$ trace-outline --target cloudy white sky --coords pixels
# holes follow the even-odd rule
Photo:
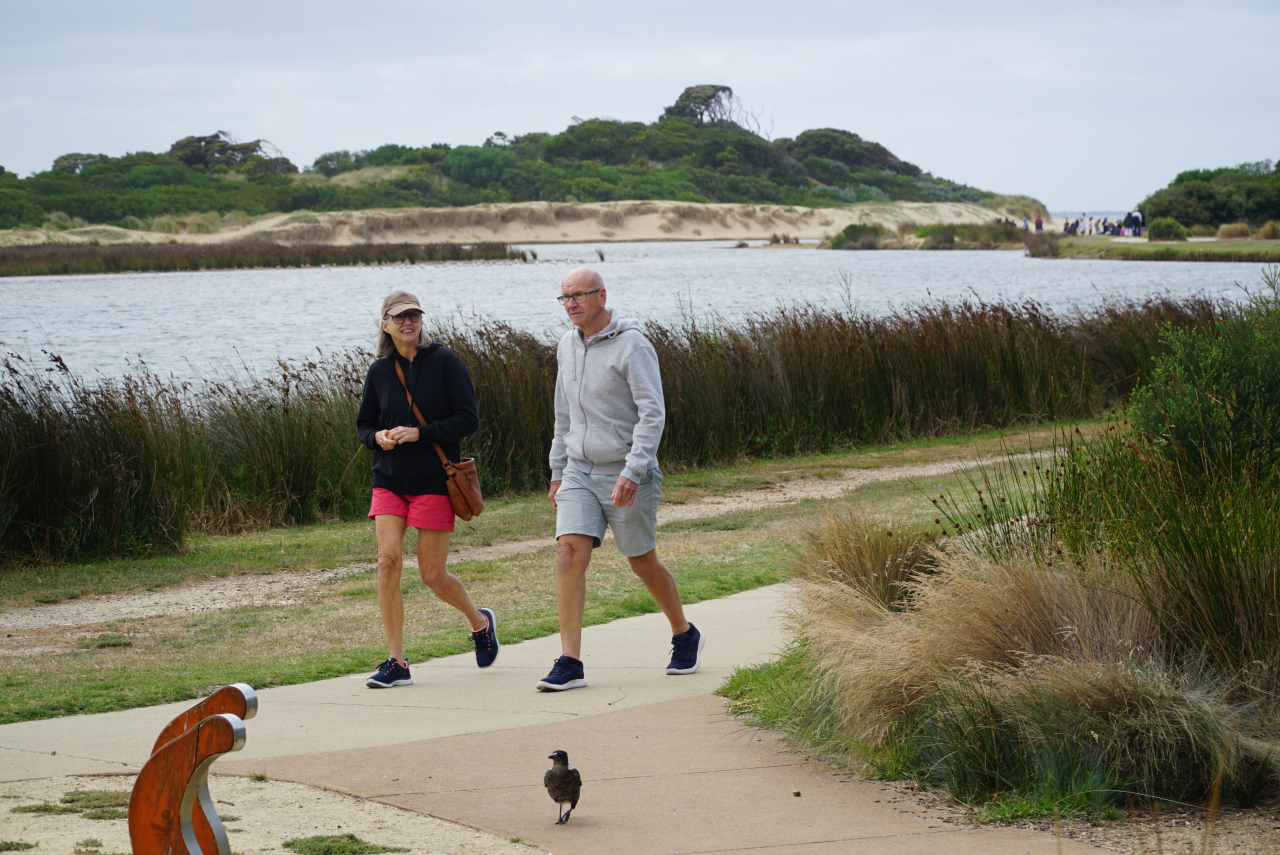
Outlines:
[[[1132,205],[1184,170],[1280,158],[1279,4],[1275,2],[932,2],[651,2],[619,4],[575,2],[255,2],[0,2],[0,36],[0,164],[21,175],[45,169],[63,152],[165,151],[179,137],[225,129],[243,139],[266,138],[301,167],[326,151],[400,144],[477,144],[493,132],[561,131],[575,116],[651,121],[690,84],[730,85],[775,139],[816,127],[847,128],[940,176],[998,192],[1034,195],[1054,210],[1116,210]]]

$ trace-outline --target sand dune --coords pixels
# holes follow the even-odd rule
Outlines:
[[[107,226],[94,226],[63,231],[26,230],[8,233],[6,243],[77,242],[151,242],[216,243],[245,239],[267,240],[280,243],[469,243],[492,241],[514,244],[688,240],[757,240],[784,235],[805,240],[819,240],[835,234],[852,223],[877,224],[891,229],[908,222],[920,225],[978,223],[996,219],[996,212],[970,203],[870,202],[837,209],[741,204],[699,204],[668,201],[637,201],[587,204],[543,202],[487,205],[458,208],[409,208],[321,213],[299,212],[258,217],[248,222],[225,222],[201,233],[186,230],[175,234],[133,231]]]

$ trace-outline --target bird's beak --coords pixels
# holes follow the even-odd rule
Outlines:
[[[555,759],[555,756],[553,755],[548,755],[548,759]]]

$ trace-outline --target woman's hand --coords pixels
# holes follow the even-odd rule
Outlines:
[[[397,444],[396,440],[391,435],[391,431],[380,431],[375,434],[375,440],[380,448],[386,451],[392,450]]]
[[[415,442],[419,440],[419,428],[400,426],[388,430],[387,433],[396,443]]]

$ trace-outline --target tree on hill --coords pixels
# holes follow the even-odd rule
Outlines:
[[[803,162],[811,156],[838,162],[854,170],[869,168],[874,169],[886,169],[899,174],[914,177],[922,174],[919,167],[901,160],[880,144],[863,140],[859,135],[841,129],[826,128],[805,131],[793,140],[778,140],[779,144],[796,160]]]
[[[250,171],[257,174],[284,175],[298,172],[297,167],[274,148],[270,143],[260,139],[243,143],[237,142],[229,132],[218,131],[212,136],[189,136],[179,140],[172,145],[167,154],[190,167],[208,169],[221,166],[230,169],[251,167]]]
[[[698,85],[685,88],[675,104],[665,109],[663,117],[682,118],[692,121],[697,127],[733,121],[734,105],[733,91],[729,86],[713,85]]]
[[[82,171],[85,167],[102,163],[108,163],[113,159],[103,154],[67,153],[55,159],[51,170],[73,175]]]

